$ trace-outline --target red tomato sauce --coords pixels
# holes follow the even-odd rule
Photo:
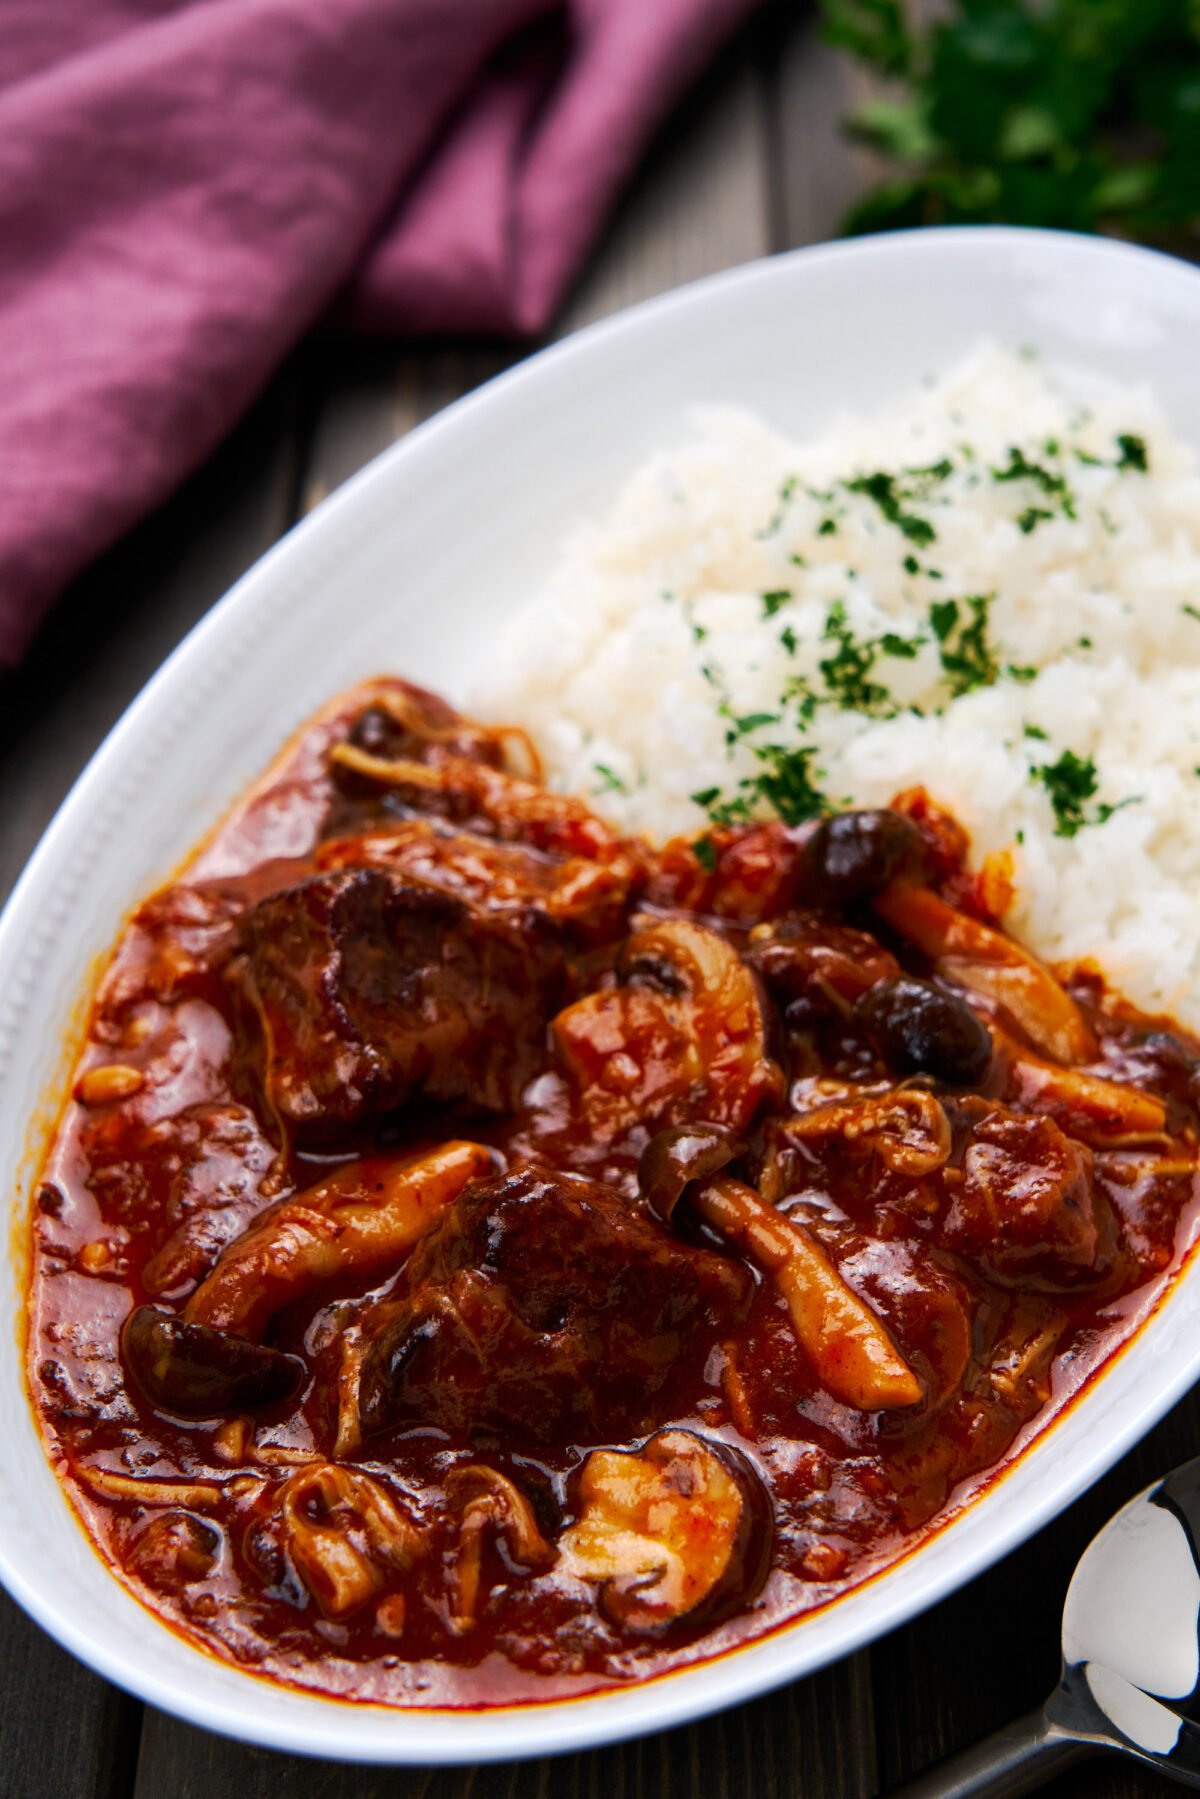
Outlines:
[[[664,846],[622,839],[582,803],[547,791],[520,736],[477,727],[417,688],[382,680],[350,694],[309,726],[177,879],[134,912],[96,993],[70,1099],[47,1155],[34,1214],[27,1368],[44,1443],[100,1555],[146,1606],[194,1641],[253,1671],[329,1694],[404,1705],[484,1706],[589,1691],[706,1658],[829,1601],[904,1554],[1070,1400],[1153,1306],[1196,1234],[1197,1044],[1174,1024],[1137,1015],[1087,969],[1051,973],[1011,942],[985,908],[996,886],[967,871],[965,835],[923,795],[794,829],[766,821]]]

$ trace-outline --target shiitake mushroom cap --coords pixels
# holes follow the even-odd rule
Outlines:
[[[308,1373],[302,1358],[207,1326],[190,1322],[150,1306],[140,1306],[127,1318],[120,1335],[121,1353],[130,1376],[156,1407],[186,1419],[198,1419],[256,1408],[295,1397]]]
[[[571,1482],[581,1514],[559,1541],[574,1572],[599,1583],[598,1608],[611,1624],[630,1635],[657,1636],[676,1628],[709,1627],[751,1603],[764,1584],[770,1565],[775,1518],[767,1488],[748,1457],[734,1446],[679,1426],[662,1429],[630,1451],[593,1450]],[[629,1499],[640,1462],[660,1521],[664,1510],[662,1503],[674,1491],[679,1497],[678,1522],[683,1542],[664,1542],[664,1554],[687,1558],[688,1503],[700,1489],[713,1488],[714,1510],[728,1511],[731,1498],[737,1506],[736,1517],[725,1530],[725,1554],[718,1556],[694,1595],[678,1595],[673,1604],[664,1593],[664,1574],[669,1564],[633,1567],[626,1575],[605,1566],[604,1556],[587,1561],[588,1513],[603,1505],[595,1493],[588,1495],[589,1469],[595,1485],[597,1456],[612,1463],[620,1498],[610,1535],[619,1543],[624,1524],[618,1507]],[[631,1511],[626,1524],[631,1545],[645,1545],[646,1534]],[[699,1532],[695,1552],[712,1558],[714,1531]]]

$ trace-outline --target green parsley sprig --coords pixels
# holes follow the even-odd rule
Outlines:
[[[909,25],[903,0],[822,0],[826,36],[891,82],[894,92],[859,108],[848,120],[849,128],[888,158],[896,171],[853,209],[845,229],[860,232],[936,223],[1001,222],[1128,235],[1194,254],[1200,247],[1200,7],[1192,0],[956,0],[923,30]]]
[[[1070,839],[1085,827],[1104,823],[1123,807],[1137,802],[1140,796],[1131,796],[1117,803],[1095,802],[1099,780],[1094,759],[1081,757],[1067,748],[1053,763],[1034,766],[1030,772],[1046,788],[1055,817],[1055,835]],[[1026,735],[1035,736],[1035,728],[1026,727]]]

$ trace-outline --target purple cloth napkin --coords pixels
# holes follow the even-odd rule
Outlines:
[[[163,0],[6,0],[0,36],[0,663],[14,663],[64,582],[158,502],[211,451],[300,335],[335,303],[341,321],[371,331],[534,334],[546,324],[655,124],[754,0]]]

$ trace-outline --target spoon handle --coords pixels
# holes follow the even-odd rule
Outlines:
[[[941,1761],[893,1791],[892,1799],[1011,1799],[1034,1790],[1067,1765],[1093,1752],[1095,1745],[1066,1735],[1049,1721],[1040,1706],[964,1750]]]

